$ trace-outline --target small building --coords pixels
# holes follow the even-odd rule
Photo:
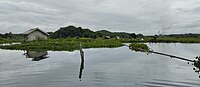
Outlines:
[[[31,41],[43,39],[47,39],[49,35],[49,34],[43,31],[38,28],[33,28],[35,29],[31,29],[25,32],[24,33],[24,37],[25,41]]]

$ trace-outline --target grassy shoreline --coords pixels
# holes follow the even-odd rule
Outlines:
[[[157,40],[151,40],[150,42],[160,43],[158,42],[167,43],[200,43],[200,38],[192,38],[190,37],[186,38],[182,38],[172,37],[174,38],[170,37],[164,37],[160,38],[155,39]]]
[[[110,48],[119,47],[123,46],[123,43],[149,43],[147,42],[152,43],[200,43],[200,38],[186,38],[168,37],[159,37],[155,39],[156,38],[147,37],[143,37],[145,38],[129,39],[104,39],[100,38],[96,39],[86,38],[74,39],[76,38],[66,38],[52,39],[36,41],[28,42],[24,42],[21,40],[14,40],[4,39],[0,38],[0,44],[6,43],[21,42],[21,44],[12,45],[8,46],[0,46],[0,49],[20,50],[44,50],[61,51],[71,51],[79,49],[79,44],[81,41],[83,48]]]
[[[185,37],[159,37],[155,39],[155,38],[148,37],[144,37],[144,38],[130,39],[120,39],[120,42],[127,43],[138,43],[136,42],[143,43],[149,43],[147,42],[152,43],[200,43],[200,38],[195,38],[189,37],[183,38]]]

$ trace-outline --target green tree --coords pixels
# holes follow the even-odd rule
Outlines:
[[[131,33],[130,36],[130,37],[135,39],[137,36],[135,33]]]

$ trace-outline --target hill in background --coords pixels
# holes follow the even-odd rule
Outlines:
[[[59,38],[74,37],[81,37],[90,38],[94,38],[106,36],[115,37],[125,38],[129,38],[131,34],[130,33],[120,32],[111,32],[106,30],[102,30],[98,31],[95,32],[89,29],[84,29],[80,27],[70,26],[66,26],[68,27],[62,27],[56,31],[54,32],[49,32],[51,38]]]

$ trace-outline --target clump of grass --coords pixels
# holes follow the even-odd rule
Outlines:
[[[146,52],[149,51],[149,47],[145,44],[139,43],[131,43],[129,46],[130,49],[136,51]]]

